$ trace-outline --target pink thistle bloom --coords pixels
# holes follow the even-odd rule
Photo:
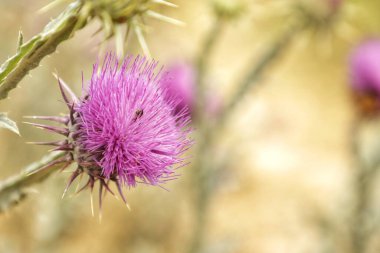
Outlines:
[[[182,112],[186,108],[188,108],[190,114],[194,113],[196,105],[196,71],[191,64],[180,62],[182,63],[177,63],[168,68],[165,76],[161,79],[160,83],[161,87],[167,91],[166,96],[167,100],[177,99],[179,102],[176,107],[175,113],[177,114]],[[205,107],[203,112],[212,118],[216,118],[222,109],[222,101],[217,95],[210,91],[205,93],[206,97]]]
[[[167,90],[166,97],[169,100],[173,98],[177,99],[179,102],[176,107],[175,113],[181,112],[184,108],[188,108],[190,112],[195,109],[196,83],[196,74],[194,68],[190,64],[182,63],[177,63],[168,68],[165,77],[161,79],[160,84],[162,88]]]
[[[95,182],[100,180],[99,195],[100,206],[103,189],[112,192],[108,186],[108,182],[114,182],[117,186],[120,196],[125,200],[121,186],[134,187],[139,183],[158,185],[177,177],[174,171],[185,164],[185,160],[182,156],[192,143],[188,136],[191,131],[188,127],[190,120],[186,108],[182,108],[177,114],[173,113],[179,103],[178,98],[167,99],[167,91],[159,86],[161,75],[155,73],[157,62],[149,61],[141,57],[128,57],[119,65],[117,61],[112,55],[108,55],[105,60],[103,66],[94,65],[92,77],[87,88],[83,90],[84,96],[79,100],[65,84],[59,80],[60,87],[65,101],[70,109],[70,115],[63,117],[34,117],[42,119],[57,121],[66,125],[65,129],[37,124],[32,124],[61,134],[67,137],[64,141],[51,143],[38,143],[56,145],[56,150],[64,150],[68,153],[63,161],[66,166],[74,161],[79,165],[72,175],[65,191],[80,174],[85,173],[90,177],[84,188],[89,186],[92,191]]]
[[[349,65],[350,70],[351,86],[359,110],[363,116],[371,116],[380,112],[380,40],[373,39],[365,42],[356,47],[351,54]]]
[[[375,93],[380,96],[380,40],[370,40],[361,44],[356,48],[352,52],[350,60],[351,83],[353,89],[359,92],[364,92]]]

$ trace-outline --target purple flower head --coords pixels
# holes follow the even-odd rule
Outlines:
[[[194,68],[190,64],[182,63],[178,63],[171,66],[167,71],[167,73],[164,78],[162,78],[160,83],[162,88],[167,90],[166,99],[170,100],[174,98],[178,100],[179,102],[176,107],[175,113],[181,112],[184,108],[188,108],[190,112],[194,109],[195,105],[196,81],[196,74]]]
[[[196,72],[192,65],[184,62],[180,62],[172,65],[167,71],[165,76],[161,79],[160,83],[161,87],[167,91],[165,98],[170,101],[174,98],[179,101],[174,112],[177,114],[188,108],[190,114],[194,112],[196,104]],[[205,99],[206,99],[204,111],[202,111],[212,118],[217,117],[222,109],[222,102],[220,98],[214,92],[208,91],[205,94]]]
[[[358,92],[363,93],[375,93],[380,96],[380,40],[374,40],[376,39],[364,42],[354,49],[351,55],[350,60],[350,64],[351,84],[353,89]]]
[[[350,68],[351,86],[359,109],[362,114],[368,116],[380,112],[380,40],[373,39],[365,42],[356,47],[353,51],[350,58]]]
[[[99,201],[101,201],[102,190],[112,192],[108,186],[108,182],[115,182],[121,196],[125,202],[121,187],[134,187],[138,182],[154,185],[161,184],[176,177],[174,170],[179,167],[184,165],[185,161],[182,155],[190,146],[192,142],[188,137],[190,131],[188,127],[189,121],[186,109],[182,109],[177,115],[173,113],[179,102],[176,98],[166,100],[166,91],[159,86],[161,75],[155,73],[157,62],[149,61],[141,57],[128,57],[120,64],[112,55],[108,55],[105,60],[103,66],[94,65],[92,77],[88,86],[83,91],[84,95],[81,99],[77,98],[62,81],[59,81],[63,97],[70,110],[70,114],[66,117],[36,117],[38,118],[58,121],[65,124],[66,128],[58,128],[37,124],[33,124],[62,134],[67,137],[63,142],[44,143],[58,146],[55,150],[65,150],[67,154],[64,160],[65,165],[75,161],[78,165],[77,169],[72,175],[68,183],[66,190],[77,177],[85,172],[90,178],[84,188],[88,186],[92,189],[95,182],[100,180],[100,188]]]

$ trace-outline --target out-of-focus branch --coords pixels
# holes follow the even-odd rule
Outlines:
[[[65,152],[54,152],[44,157],[39,161],[32,163],[18,174],[2,181],[0,181],[0,214],[18,203],[26,197],[25,189],[30,186],[44,180],[56,170],[60,163],[48,166],[58,159],[64,156]]]
[[[302,30],[300,26],[294,26],[283,34],[258,61],[256,60],[253,68],[238,87],[238,91],[233,97],[215,124],[213,124],[214,128],[210,127],[208,122],[197,114],[198,123],[200,124],[198,131],[199,140],[198,145],[197,159],[194,165],[194,180],[198,186],[198,191],[196,195],[196,213],[195,228],[189,250],[189,252],[194,253],[200,252],[202,248],[204,231],[206,224],[206,214],[209,201],[212,191],[211,179],[213,175],[213,166],[209,161],[210,154],[209,150],[212,145],[215,128],[220,128],[233,109],[252,86],[257,83],[265,70],[277,59],[290,43],[295,34]],[[202,102],[198,102],[197,113],[201,114],[204,103],[203,93],[204,91],[204,77],[206,70],[206,63],[213,47],[219,36],[221,29],[221,24],[216,23],[209,34],[204,45],[203,54],[201,54],[198,63],[198,94],[197,98]]]
[[[237,91],[233,96],[218,119],[218,125],[226,120],[236,106],[241,100],[244,95],[255,85],[260,81],[260,79],[265,71],[281,54],[287,47],[291,42],[295,35],[300,32],[304,27],[300,25],[294,25],[286,31],[279,38],[258,60],[255,56],[253,63],[249,66],[254,66],[238,86]]]
[[[204,93],[205,87],[205,73],[207,73],[207,65],[211,54],[216,43],[220,37],[225,23],[221,17],[218,17],[214,22],[210,30],[207,35],[199,53],[199,56],[196,63],[197,75],[197,88],[196,90],[197,94],[195,120],[201,120],[200,118],[204,109],[205,103],[205,97]]]
[[[199,53],[196,63],[197,75],[196,104],[196,108],[194,117],[194,121],[198,126],[197,134],[198,138],[196,159],[193,166],[194,168],[192,180],[198,185],[197,191],[195,194],[195,214],[194,229],[189,247],[189,253],[195,253],[201,250],[205,224],[205,215],[207,207],[208,197],[209,190],[204,188],[209,186],[207,181],[209,177],[204,173],[209,173],[210,169],[206,159],[207,155],[205,152],[207,151],[208,141],[210,136],[209,127],[204,116],[205,96],[205,76],[207,72],[207,65],[211,54],[221,34],[225,23],[222,17],[218,16],[214,22],[210,30],[207,35]]]
[[[370,224],[371,214],[371,190],[376,178],[377,170],[380,163],[378,154],[379,150],[377,146],[367,142],[369,141],[362,135],[365,131],[372,133],[372,138],[377,135],[379,125],[376,123],[377,119],[357,119],[354,124],[354,127],[351,135],[352,139],[352,149],[354,161],[354,170],[352,185],[354,200],[350,231],[351,232],[352,250],[353,253],[357,253],[366,252],[369,240],[377,227]],[[366,155],[366,149],[372,149],[373,154],[370,156]]]

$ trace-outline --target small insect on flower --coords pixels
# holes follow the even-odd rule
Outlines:
[[[57,146],[54,150],[66,151],[65,157],[54,162],[62,164],[64,169],[73,162],[77,163],[77,168],[72,174],[68,181],[65,192],[78,177],[84,174],[88,175],[88,181],[79,191],[89,187],[92,193],[95,183],[99,181],[99,207],[102,203],[102,197],[106,191],[114,194],[109,186],[111,182],[115,184],[121,198],[126,202],[123,192],[123,188],[135,187],[139,183],[154,185],[159,185],[178,177],[174,170],[185,165],[186,161],[182,154],[193,144],[188,134],[191,134],[189,113],[185,107],[180,113],[173,113],[179,102],[176,97],[168,101],[166,91],[159,85],[162,72],[156,73],[157,62],[149,61],[142,57],[133,58],[129,56],[120,64],[113,55],[109,54],[104,61],[103,66],[94,65],[92,77],[87,87],[83,89],[82,99],[78,98],[62,80],[58,79],[59,86],[64,100],[69,109],[69,115],[62,117],[32,117],[38,119],[54,121],[63,124],[64,128],[50,126],[33,123],[28,123],[37,127],[46,129],[65,136],[64,140],[56,142],[45,142],[36,144]]]
[[[137,109],[139,110],[136,110],[134,119],[133,120],[135,121],[139,118],[143,116],[143,112],[145,112],[141,109]]]

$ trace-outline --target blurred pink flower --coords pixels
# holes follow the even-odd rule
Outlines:
[[[174,112],[178,113],[187,108],[190,113],[195,109],[196,83],[196,72],[192,65],[183,62],[181,63],[177,63],[168,68],[166,77],[161,79],[161,84],[162,88],[166,90],[167,94],[166,95],[167,99],[171,100],[173,98],[179,101]]]
[[[72,174],[65,190],[82,174],[87,174],[89,179],[82,189],[89,187],[93,191],[95,182],[99,181],[99,205],[100,207],[104,191],[108,191],[113,194],[109,186],[111,182],[115,183],[122,199],[126,202],[122,188],[134,187],[139,183],[154,185],[159,185],[173,179],[177,178],[176,169],[183,166],[187,163],[182,154],[192,146],[192,141],[189,136],[191,130],[188,126],[191,119],[184,109],[175,115],[174,111],[178,103],[178,98],[165,99],[166,92],[163,88],[159,87],[161,75],[156,73],[157,62],[139,56],[135,58],[128,56],[120,64],[113,54],[108,54],[102,66],[95,64],[90,82],[83,90],[84,96],[80,99],[70,90],[68,86],[59,80],[62,95],[70,111],[69,115],[52,117],[36,116],[32,118],[53,121],[61,123],[62,127],[32,123],[28,124],[66,136],[62,141],[42,142],[35,144],[56,146],[55,150],[65,151],[65,156],[54,161],[50,166],[56,164],[64,164],[63,170],[73,162],[77,162],[77,168]]]
[[[352,87],[356,92],[365,93],[376,93],[376,95],[380,95],[380,39],[373,39],[365,42],[356,47],[353,51],[350,58],[350,65],[351,83]]]
[[[175,114],[183,112],[183,110],[187,110],[190,114],[194,113],[196,105],[196,92],[197,86],[196,82],[197,76],[195,68],[190,64],[184,62],[180,62],[172,65],[173,66],[169,67],[165,78],[162,78],[161,83],[162,88],[167,92],[166,96],[168,100],[175,99],[179,102],[175,110]],[[215,117],[219,114],[222,108],[222,102],[219,96],[210,90],[205,92],[205,100],[206,98],[205,107],[202,113],[206,113],[208,116]]]

